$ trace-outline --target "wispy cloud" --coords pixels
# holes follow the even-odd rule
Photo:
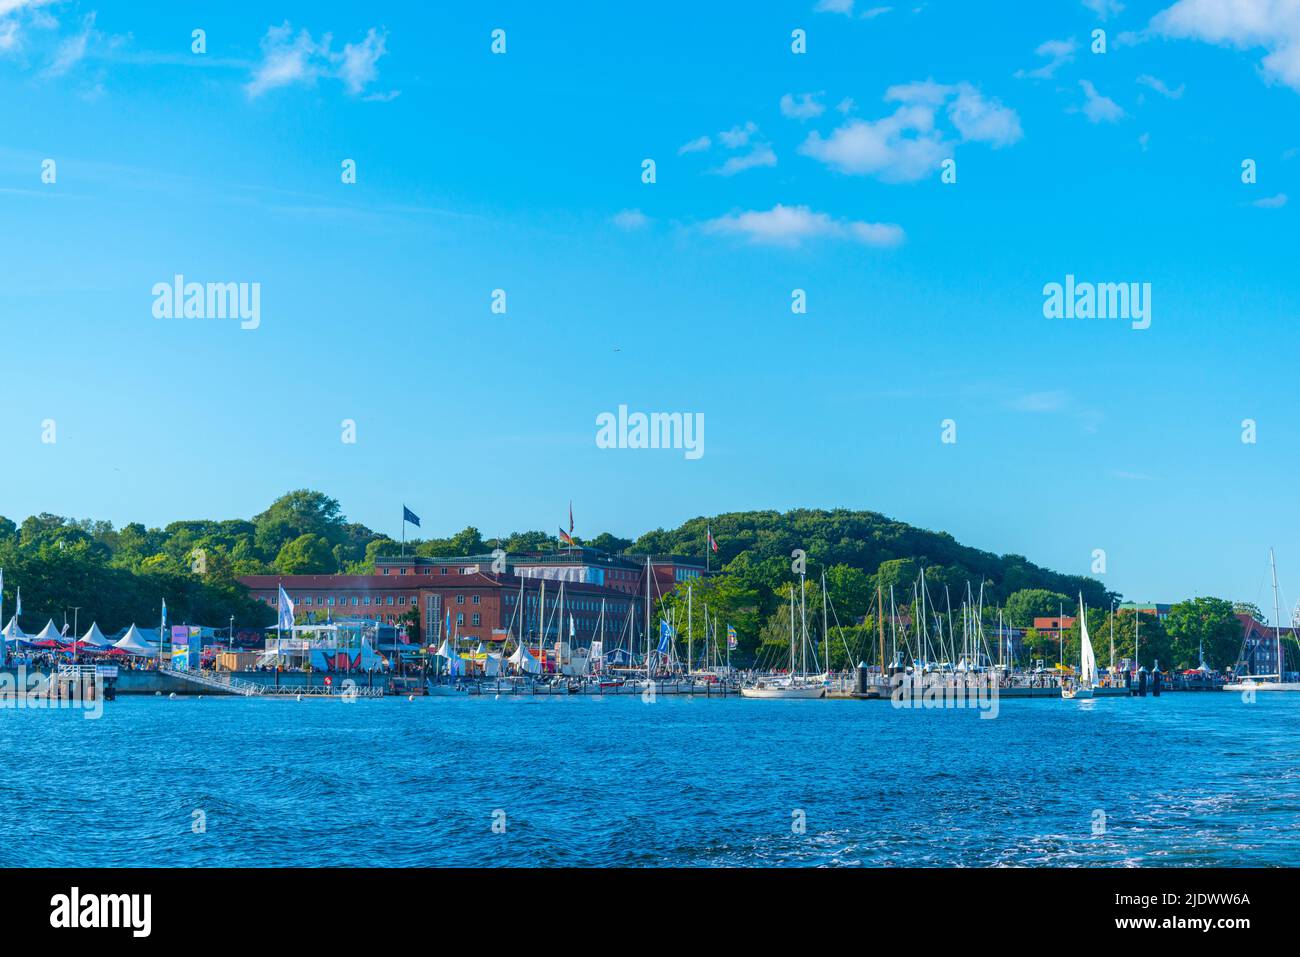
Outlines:
[[[1084,6],[1090,10],[1101,20],[1105,21],[1110,17],[1118,14],[1124,10],[1124,4],[1116,0],[1082,0]]]
[[[1034,52],[1039,56],[1048,58],[1048,62],[1042,66],[1031,70],[1020,69],[1013,75],[1017,78],[1044,79],[1051,79],[1059,67],[1073,61],[1077,45],[1074,38],[1063,40],[1048,40],[1039,45]]]
[[[1086,118],[1092,123],[1114,123],[1125,117],[1126,113],[1115,101],[1099,93],[1091,82],[1087,80],[1080,80],[1080,87],[1084,90],[1085,102],[1081,109]]]
[[[803,93],[798,95],[787,93],[780,100],[780,109],[782,114],[788,118],[796,119],[801,121],[817,117],[823,113],[826,108],[815,99],[820,93]]]
[[[64,76],[84,58],[92,38],[95,34],[94,27],[96,14],[92,12],[84,18],[79,32],[61,41],[55,51],[54,57],[41,74],[48,77]]]
[[[1038,413],[1056,412],[1064,409],[1068,402],[1068,393],[1058,390],[1024,394],[1007,401],[1007,407],[1015,411]]]
[[[1287,204],[1288,198],[1286,193],[1279,193],[1273,196],[1256,200],[1251,203],[1252,206],[1257,208],[1274,209],[1283,207]]]
[[[1158,78],[1148,74],[1144,74],[1137,77],[1136,82],[1150,88],[1166,98],[1177,100],[1181,98],[1185,90],[1185,84],[1181,84],[1176,88],[1171,88]]]
[[[639,209],[625,209],[614,215],[611,220],[618,228],[628,231],[634,231],[645,227],[651,220]]]
[[[901,104],[892,115],[875,120],[849,119],[826,136],[818,132],[810,133],[798,150],[844,174],[874,176],[886,182],[910,182],[923,178],[936,168],[958,142],[982,142],[997,148],[1016,142],[1022,135],[1018,114],[994,98],[986,98],[970,83],[947,85],[928,80],[889,87],[884,100]],[[946,116],[958,135],[950,141],[937,126],[937,111],[947,102]]]
[[[702,227],[706,232],[744,237],[752,243],[792,247],[798,246],[806,240],[821,239],[845,240],[878,247],[896,246],[904,240],[904,233],[900,225],[849,220],[838,220],[823,212],[816,212],[805,206],[787,206],[777,203],[771,210],[734,213],[705,222]]]
[[[770,144],[756,139],[759,129],[753,120],[717,133],[717,142],[725,149],[733,152],[748,148],[747,152],[729,157],[708,172],[723,176],[732,176],[750,169],[775,166],[777,162],[777,156]],[[678,150],[678,155],[709,152],[714,142],[710,136],[703,135],[684,144]]]
[[[755,145],[748,153],[728,158],[715,172],[723,176],[731,176],[753,168],[777,166],[777,157],[771,146],[765,143]]]
[[[347,43],[339,53],[332,50],[332,35],[324,34],[318,42],[307,29],[295,31],[288,21],[277,27],[270,27],[261,42],[262,60],[255,66],[252,77],[244,88],[252,99],[276,89],[298,85],[310,85],[322,78],[340,79],[350,96],[361,96],[378,77],[378,60],[386,54],[386,32],[371,28],[359,43]],[[390,100],[397,96],[399,91],[368,93],[364,98],[368,100]]]

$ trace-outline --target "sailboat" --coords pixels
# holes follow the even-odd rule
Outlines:
[[[1097,667],[1094,653],[1088,634],[1086,620],[1086,611],[1080,594],[1080,673],[1078,683],[1070,688],[1062,683],[1061,696],[1065,699],[1083,699],[1092,698],[1097,676]]]
[[[1270,548],[1270,561],[1275,610],[1274,622],[1277,674],[1249,676],[1240,681],[1223,685],[1225,691],[1300,691],[1300,682],[1288,682],[1284,680],[1285,674],[1280,625],[1280,607],[1278,597],[1278,585],[1274,552]]]
[[[815,699],[825,697],[826,688],[822,678],[810,678],[806,672],[807,636],[806,603],[803,597],[804,581],[801,576],[801,590],[803,669],[802,674],[795,674],[794,596],[791,588],[790,613],[791,628],[790,643],[790,669],[786,676],[760,678],[751,684],[742,685],[740,692],[742,697],[755,698]]]

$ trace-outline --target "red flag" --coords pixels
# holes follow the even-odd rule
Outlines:
[[[708,545],[716,554],[718,551],[718,545],[711,533],[711,527],[709,527],[706,532]]]

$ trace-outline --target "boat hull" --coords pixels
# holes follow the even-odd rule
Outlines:
[[[742,687],[740,691],[741,697],[767,699],[817,699],[825,696],[825,688],[821,686],[808,686],[806,687]]]
[[[1081,699],[1089,699],[1093,698],[1093,689],[1081,687],[1079,688],[1065,688],[1061,689],[1061,697],[1068,700]]]
[[[1300,682],[1237,682],[1223,685],[1223,691],[1240,692],[1246,691],[1267,692],[1277,692],[1281,691],[1294,692],[1300,692]]]

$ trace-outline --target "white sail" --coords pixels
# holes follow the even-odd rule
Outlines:
[[[1097,666],[1093,649],[1088,633],[1086,622],[1086,612],[1081,608],[1080,622],[1081,628],[1081,656],[1080,685],[1090,688],[1094,686],[1097,676]]]

